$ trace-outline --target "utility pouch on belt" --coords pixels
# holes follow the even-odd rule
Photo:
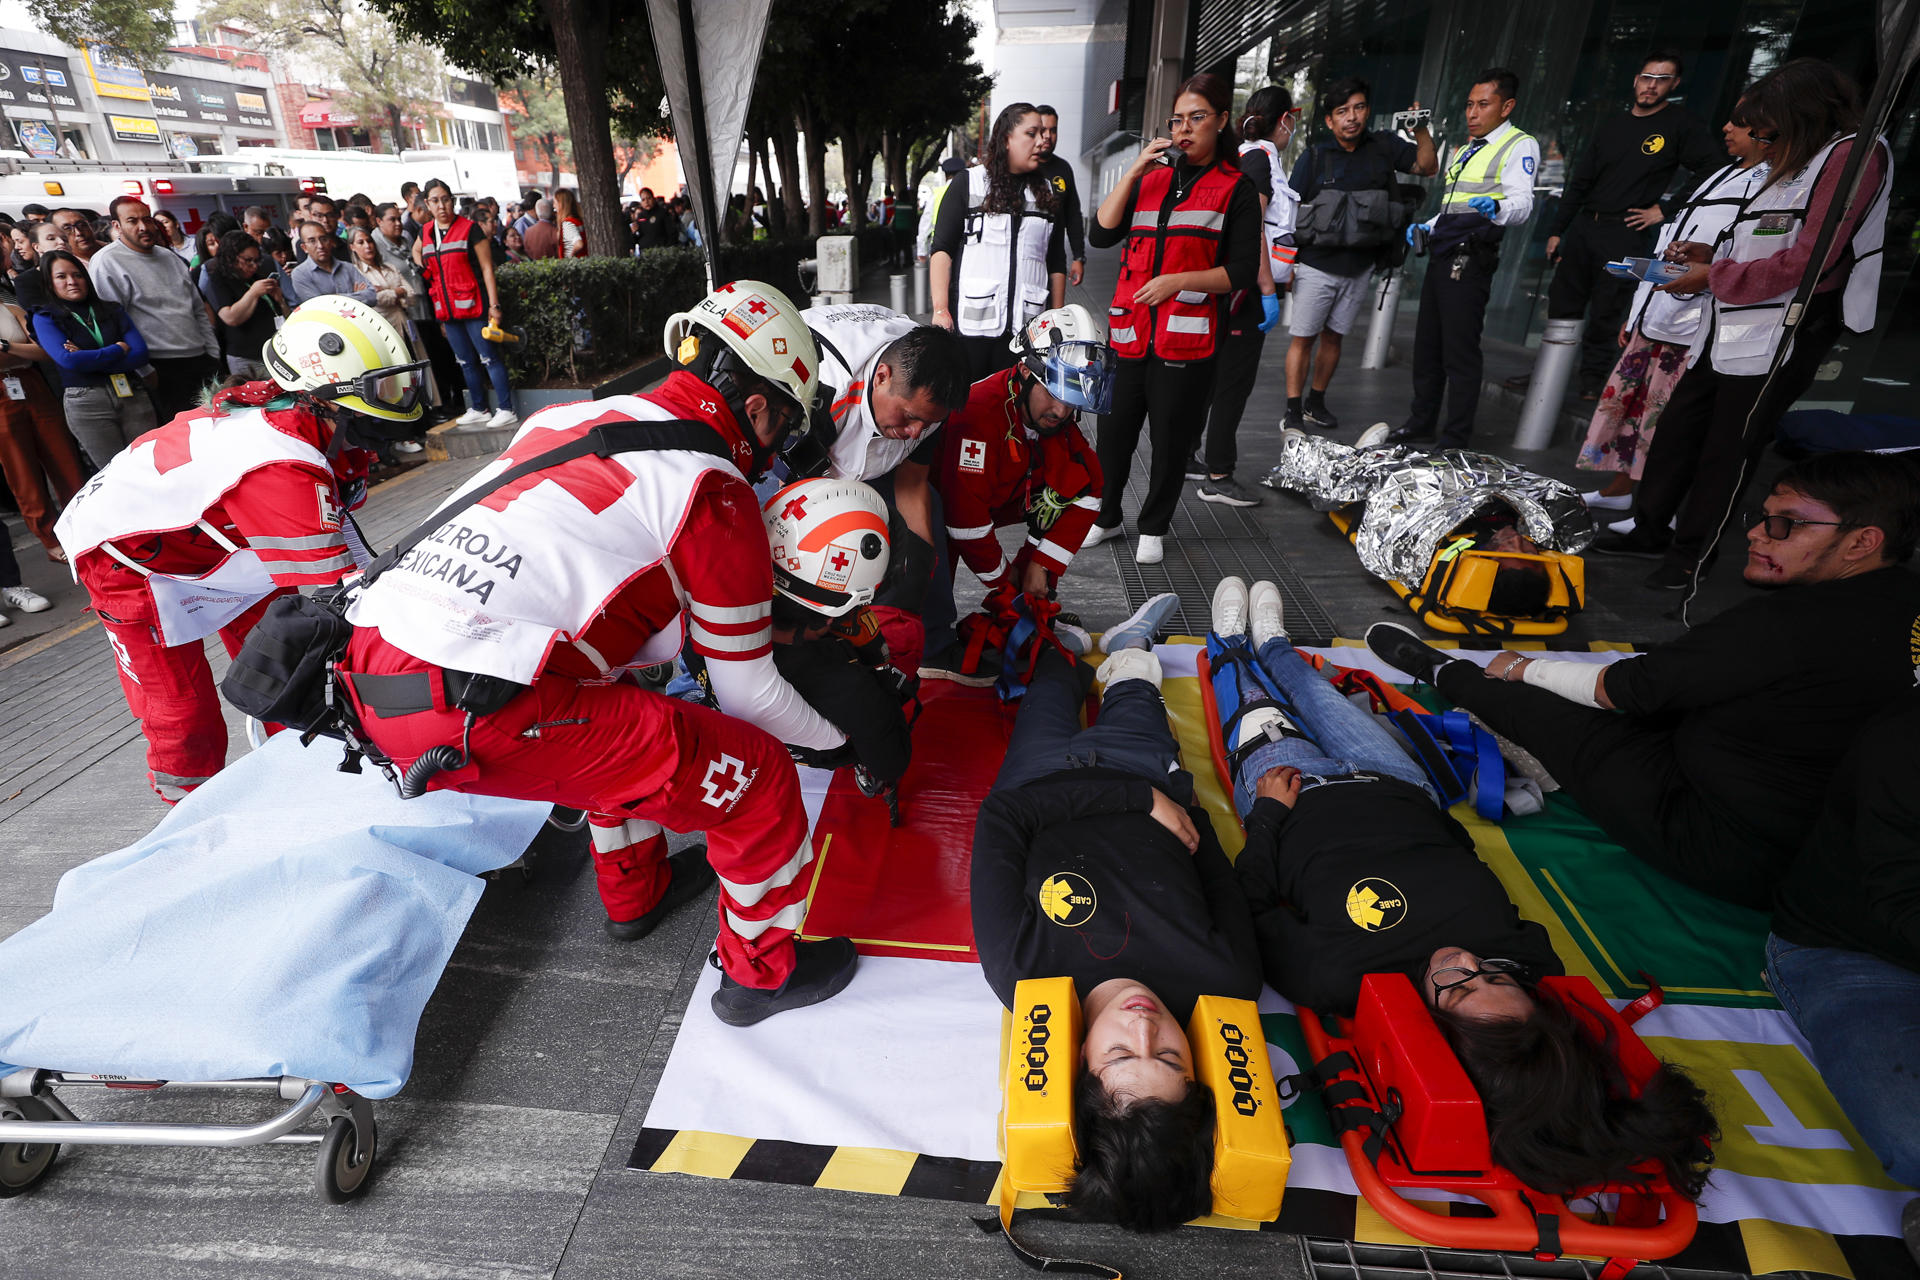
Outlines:
[[[251,716],[311,732],[341,734],[340,729],[351,710],[344,692],[331,679],[354,631],[345,614],[353,592],[364,589],[448,521],[493,493],[535,473],[581,457],[651,450],[701,451],[732,461],[729,449],[710,425],[692,419],[602,424],[576,439],[520,463],[433,513],[372,563],[358,581],[305,596],[286,596],[271,604],[222,679],[222,693],[230,703]],[[463,673],[456,708],[480,717],[498,710],[524,687],[497,677]]]

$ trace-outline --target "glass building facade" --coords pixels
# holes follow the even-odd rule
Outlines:
[[[1570,169],[1603,118],[1628,108],[1632,81],[1648,49],[1672,48],[1684,56],[1685,76],[1675,100],[1717,129],[1746,85],[1792,57],[1826,58],[1861,82],[1863,101],[1878,71],[1883,14],[1870,0],[1383,0],[1189,0],[1184,68],[1232,74],[1241,95],[1271,81],[1287,85],[1307,111],[1293,148],[1325,135],[1315,104],[1315,89],[1343,75],[1358,75],[1372,83],[1373,128],[1387,129],[1391,114],[1416,101],[1430,108],[1444,159],[1466,136],[1462,107],[1476,72],[1495,65],[1512,69],[1521,83],[1513,121],[1540,140],[1542,155],[1535,213],[1523,231],[1509,232],[1488,313],[1487,336],[1493,341],[1532,346],[1540,339],[1551,267],[1544,256],[1548,228]],[[1887,132],[1896,160],[1878,322],[1870,335],[1845,335],[1806,402],[1874,412],[1911,413],[1912,389],[1920,380],[1920,283],[1913,280],[1920,197],[1920,118],[1909,82]],[[1123,82],[1112,123],[1116,130],[1137,129],[1146,114],[1140,79]],[[1408,333],[1423,263],[1409,259],[1401,322]],[[1129,26],[1138,31],[1144,6],[1135,0]],[[1129,64],[1139,52],[1130,30]]]

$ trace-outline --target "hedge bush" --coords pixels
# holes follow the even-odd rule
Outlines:
[[[520,385],[562,384],[587,387],[642,357],[658,353],[666,317],[694,305],[706,290],[702,254],[693,248],[651,249],[635,257],[546,260],[502,265],[496,270],[506,326],[521,333],[524,341],[506,346],[513,381]],[[815,254],[815,241],[806,239],[723,246],[719,258],[720,279],[759,279],[777,288],[805,306],[797,262]],[[859,234],[862,266],[884,264],[891,231],[874,226]]]

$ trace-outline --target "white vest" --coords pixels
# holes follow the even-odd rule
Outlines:
[[[1270,140],[1241,142],[1238,153],[1244,155],[1255,149],[1263,150],[1267,155],[1270,178],[1269,200],[1263,219],[1263,225],[1271,270],[1276,283],[1284,283],[1292,278],[1292,258],[1290,253],[1283,260],[1278,254],[1282,238],[1293,234],[1297,224],[1297,211],[1301,197],[1289,186],[1284,174],[1278,149]]]
[[[741,478],[733,464],[703,451],[649,450],[578,459],[562,468],[595,480],[577,496],[550,472],[537,475],[499,511],[497,494],[455,515],[353,599],[347,617],[356,626],[378,627],[386,641],[434,665],[531,684],[553,644],[577,638],[623,586],[664,561],[686,517],[697,480],[710,470]],[[508,451],[456,491],[449,503],[519,463],[566,442],[553,433],[605,420],[668,421],[677,415],[653,402],[628,396],[550,406],[523,422]],[[681,648],[683,622],[679,619],[648,640],[633,664],[646,665],[668,659]],[[611,476],[592,477],[594,468],[611,469]]]
[[[1025,211],[1018,216],[1003,213],[989,214],[979,212],[988,190],[988,170],[983,166],[968,170],[968,206],[965,216],[964,248],[960,256],[955,313],[957,329],[962,335],[989,337],[1016,332],[1049,305],[1047,250],[1054,223],[1039,210],[1032,190],[1025,187]]]
[[[1701,183],[1687,204],[1661,227],[1652,256],[1657,258],[1672,243],[1683,240],[1715,245],[1770,173],[1770,166],[1764,160],[1748,169],[1730,163]],[[1676,344],[1690,344],[1700,329],[1710,299],[1705,293],[1687,296],[1656,292],[1652,281],[1640,281],[1636,289],[1627,326],[1652,340]]]
[[[908,317],[878,305],[854,304],[809,308],[800,314],[820,345],[819,383],[838,432],[829,451],[834,476],[869,481],[892,472],[931,432],[924,433],[919,440],[893,440],[881,435],[871,413],[872,378],[881,352],[896,339],[918,326]]]
[[[75,569],[81,555],[106,543],[192,527],[250,472],[275,463],[295,461],[331,472],[323,451],[274,427],[262,409],[252,408],[217,416],[201,410],[186,419],[186,456],[177,456],[179,420],[120,452],[74,496],[56,523],[55,533]]]
[[[1728,259],[1746,263],[1769,257],[1792,247],[1804,232],[1806,210],[1823,169],[1831,162],[1836,144],[1855,135],[1836,136],[1793,178],[1782,181],[1751,199],[1731,227]],[[1715,298],[1711,349],[1712,366],[1717,372],[1738,377],[1766,374],[1783,331],[1785,314],[1797,285],[1762,303],[1729,305]],[[1842,318],[1846,328],[1857,333],[1869,332],[1875,320],[1882,245],[1893,175],[1891,155],[1884,140],[1878,140],[1887,170],[1851,237],[1853,266],[1842,289]]]

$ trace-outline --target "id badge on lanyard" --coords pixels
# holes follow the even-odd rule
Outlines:
[[[132,397],[133,391],[129,375],[122,373],[111,373],[109,377],[109,382],[114,395],[118,398],[124,399]]]

